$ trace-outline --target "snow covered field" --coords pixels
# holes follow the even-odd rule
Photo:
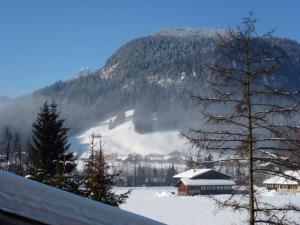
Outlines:
[[[152,187],[150,188],[134,188],[126,204],[122,205],[121,208],[134,213],[145,216],[164,223],[172,225],[239,225],[246,224],[247,217],[246,213],[240,212],[234,212],[229,209],[219,211],[212,200],[200,196],[192,197],[180,197],[170,193],[177,193],[176,187]],[[88,146],[90,142],[91,135],[101,135],[105,152],[116,153],[120,155],[126,155],[132,153],[137,153],[143,155],[154,153],[164,154],[175,151],[179,151],[184,152],[192,147],[180,138],[178,131],[159,131],[143,134],[135,132],[132,120],[133,110],[126,111],[126,118],[125,122],[110,130],[108,127],[110,121],[113,117],[100,123],[96,126],[79,134],[72,138],[72,149],[76,151],[83,159],[88,157]],[[293,195],[291,196],[267,191],[262,194],[262,199],[271,203],[292,202],[296,203],[300,206],[300,195]],[[117,188],[117,191],[123,191],[128,190],[128,188]],[[160,168],[163,164],[159,164],[156,168]]]
[[[229,209],[218,211],[213,201],[199,196],[191,197],[181,197],[171,194],[177,192],[176,188],[172,187],[155,187],[147,188],[142,187],[140,188],[134,188],[126,204],[124,204],[121,208],[167,224],[174,225],[239,225],[246,224],[247,214],[240,212],[236,212],[236,213]],[[279,203],[291,201],[300,205],[300,194],[295,195],[279,194],[273,191],[269,192],[265,192],[262,197],[266,201],[274,203]],[[118,188],[118,191],[126,190],[122,188]]]

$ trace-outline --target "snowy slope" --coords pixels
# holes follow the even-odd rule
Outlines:
[[[64,225],[148,225],[156,225],[163,224],[156,221],[117,208],[84,198],[37,182],[0,170],[0,210],[8,212],[47,224]]]
[[[126,111],[126,121],[122,124],[118,126],[113,129],[109,130],[108,125],[111,118],[107,120],[102,122],[98,125],[76,136],[71,139],[72,146],[72,150],[85,157],[88,155],[88,146],[90,143],[91,137],[94,133],[94,135],[102,135],[102,141],[104,144],[105,153],[106,152],[122,154],[138,153],[142,155],[146,155],[152,153],[157,153],[164,154],[175,151],[184,151],[190,148],[190,145],[186,143],[186,141],[181,139],[179,135],[179,131],[159,131],[143,134],[138,133],[134,130],[134,126],[132,121],[133,111],[134,110]]]

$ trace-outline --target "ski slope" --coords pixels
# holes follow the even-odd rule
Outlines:
[[[100,136],[100,134],[105,153],[116,153],[120,155],[127,155],[133,153],[144,155],[153,153],[166,154],[170,152],[176,151],[180,151],[180,152],[188,150],[190,146],[187,142],[180,137],[179,131],[157,131],[144,134],[138,133],[134,130],[134,125],[132,119],[134,110],[130,110],[126,112],[126,118],[124,123],[110,130],[108,126],[109,126],[109,121],[115,117],[113,117],[108,119],[72,138],[71,139],[72,146],[72,150],[82,156],[80,157],[85,159],[88,155],[88,147],[91,141],[91,135]],[[97,142],[99,147],[98,139]]]

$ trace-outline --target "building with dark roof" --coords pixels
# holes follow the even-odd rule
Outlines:
[[[186,196],[189,195],[200,195],[223,194],[227,194],[232,193],[233,187],[235,184],[231,177],[231,176],[212,169],[190,169],[190,170],[180,173],[172,177],[178,179],[176,186],[178,187],[178,195]]]

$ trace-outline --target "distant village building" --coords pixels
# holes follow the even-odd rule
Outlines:
[[[111,153],[109,154],[105,154],[104,157],[105,161],[108,162],[113,162],[117,161],[118,157],[119,156],[115,153]]]
[[[176,185],[178,188],[178,195],[186,196],[187,195],[200,195],[221,194],[225,194],[232,193],[235,183],[229,175],[222,173],[212,169],[190,169],[190,170],[180,173],[172,177],[179,179]]]
[[[283,173],[287,175],[287,177],[277,175],[265,180],[263,183],[269,190],[274,189],[274,190],[292,192],[300,192],[300,171],[287,171]]]

